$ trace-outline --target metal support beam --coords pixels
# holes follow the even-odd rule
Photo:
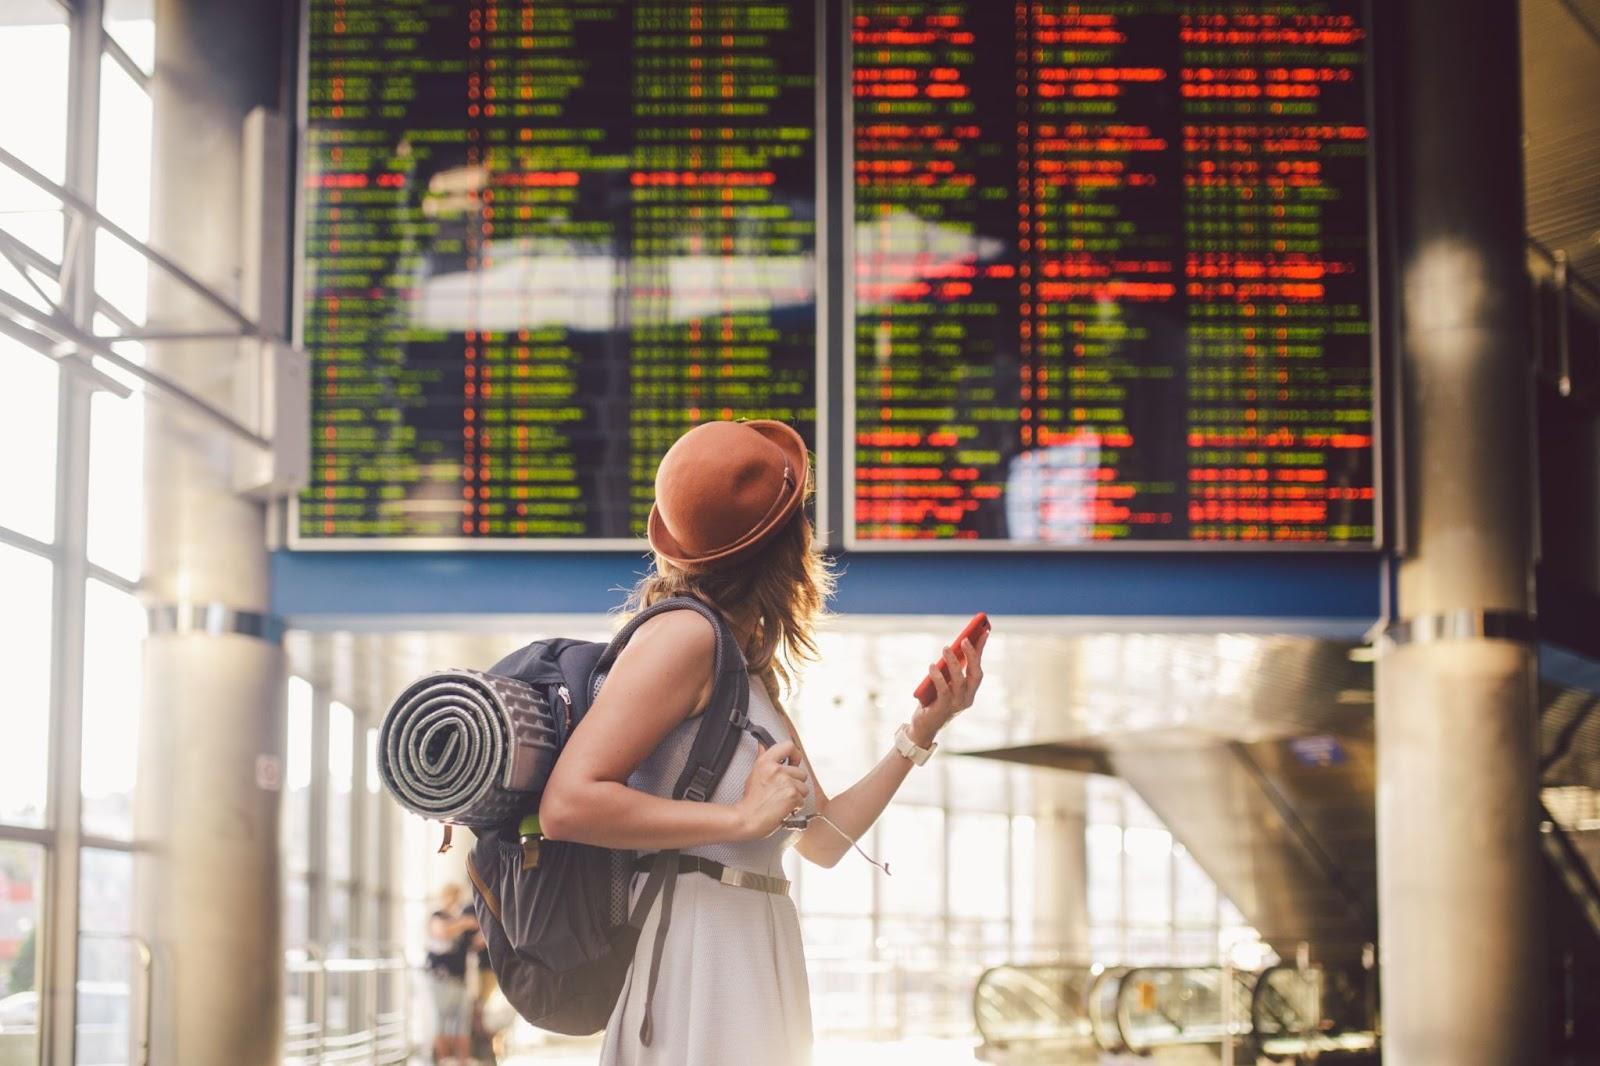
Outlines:
[[[1410,549],[1399,568],[1397,639],[1384,642],[1377,665],[1378,845],[1384,1060],[1393,1066],[1534,1066],[1543,1061],[1543,936],[1540,925],[1535,759],[1536,657],[1522,636],[1531,610],[1532,500],[1530,496],[1532,376],[1521,165],[1518,15],[1515,0],[1461,0],[1400,4],[1394,35],[1398,86],[1399,258],[1404,300],[1399,377],[1404,448],[1403,499]],[[1494,625],[1457,624],[1450,619],[1500,620]]]
[[[143,382],[154,390],[182,404],[185,409],[229,433],[244,443],[259,448],[271,448],[272,442],[239,422],[226,412],[223,402],[214,402],[177,383],[174,376],[131,361],[113,349],[109,341],[98,338],[87,330],[62,321],[60,317],[37,309],[9,293],[0,291],[0,307],[13,316],[33,323],[41,330],[56,334],[64,345],[102,358]],[[236,355],[230,347],[221,366],[229,366]]]
[[[55,715],[52,723],[49,762],[52,769],[49,809],[56,836],[50,862],[44,927],[48,934],[43,949],[42,1062],[54,1066],[71,1066],[76,1062],[77,1002],[82,829],[82,729],[91,392],[86,380],[69,374],[61,379],[58,420],[56,524],[59,554],[55,572],[52,665]],[[84,0],[73,10],[68,78],[68,135],[65,179],[73,194],[92,202],[95,196],[98,153],[102,0]],[[61,275],[61,308],[79,322],[92,317],[94,263],[93,248],[84,249],[74,273]]]
[[[215,311],[234,322],[246,335],[259,335],[258,327],[234,302],[168,257],[133,235],[97,211],[91,201],[51,181],[12,153],[0,148],[0,163],[61,202],[71,212],[93,223],[93,228],[107,232],[181,284]]]

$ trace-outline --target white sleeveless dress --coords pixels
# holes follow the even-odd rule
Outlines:
[[[608,1066],[810,1066],[812,1031],[809,990],[797,911],[792,898],[724,884],[700,873],[679,874],[651,1010],[653,1031],[651,1046],[642,1046],[640,1038],[650,966],[661,909],[659,897],[640,935],[634,961],[607,1027],[599,1063]],[[697,715],[676,726],[628,779],[630,788],[669,797],[686,761],[700,719]],[[782,830],[763,840],[692,848],[685,851],[741,870],[783,877],[782,858],[798,834]],[[749,773],[761,748],[748,733],[742,740],[711,801],[730,805],[742,798]],[[750,719],[781,741],[791,735],[758,678],[750,678]],[[809,782],[804,812],[815,813],[815,787]],[[632,889],[636,899],[647,875],[636,872]]]

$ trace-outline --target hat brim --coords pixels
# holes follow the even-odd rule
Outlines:
[[[810,458],[803,439],[798,432],[785,423],[774,420],[752,420],[743,423],[779,446],[796,477],[787,495],[762,523],[734,543],[707,553],[693,554],[674,539],[660,516],[658,507],[653,503],[648,517],[647,536],[651,548],[661,557],[685,569],[704,568],[730,563],[752,552],[783,527],[799,508],[805,497],[810,475]]]

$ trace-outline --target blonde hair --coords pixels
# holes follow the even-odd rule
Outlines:
[[[646,574],[632,590],[623,609],[632,613],[669,597],[691,595],[716,608],[747,641],[744,651],[751,674],[761,680],[773,702],[782,709],[782,697],[795,691],[800,666],[819,657],[814,632],[835,586],[835,575],[814,541],[812,526],[802,509],[753,554],[723,567],[689,570],[656,554],[652,573]]]

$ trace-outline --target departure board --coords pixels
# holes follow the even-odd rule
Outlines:
[[[711,0],[307,0],[304,13],[298,325],[314,371],[312,478],[293,515],[294,546],[507,547],[632,541],[643,534],[658,459],[680,432],[705,419],[781,418],[816,446],[816,10],[810,2]]]
[[[854,218],[853,425],[853,544],[873,546],[926,542],[1031,545],[1161,544],[1370,545],[1375,541],[1372,164],[1366,6],[1345,0],[1306,2],[880,2],[857,0],[850,15]]]

